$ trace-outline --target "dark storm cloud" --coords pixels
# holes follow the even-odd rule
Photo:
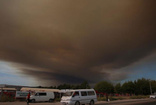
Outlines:
[[[48,80],[55,78],[57,82],[67,82],[69,81],[73,83],[85,80],[92,82],[103,80],[118,80],[126,78],[128,74],[128,72],[117,74],[112,70],[117,70],[120,72],[122,67],[127,67],[152,53],[156,48],[156,39],[155,35],[156,19],[155,21],[156,15],[155,0],[146,1],[144,0],[123,0],[87,1],[73,1],[69,0],[63,1],[40,0],[36,1],[30,0],[25,1],[23,0],[14,0],[10,1],[4,0],[0,0],[0,7],[0,59],[2,60],[19,63],[25,65],[25,68],[30,67],[39,68],[39,71],[31,72],[34,70],[20,69],[25,73],[36,77],[36,78]]]
[[[30,70],[24,70],[27,75],[34,75],[37,79],[39,77],[45,80],[55,80],[56,82],[60,82],[61,81],[63,83],[76,83],[74,84],[78,83],[82,83],[80,82],[85,81],[85,79],[70,75],[66,74],[67,75],[62,74],[58,74],[54,72],[55,73],[42,71]],[[51,84],[48,85],[53,85],[53,83],[52,81]],[[48,81],[47,85],[49,83]]]

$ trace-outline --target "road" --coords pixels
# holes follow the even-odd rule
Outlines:
[[[156,99],[132,99],[130,100],[124,100],[112,101],[108,102],[102,101],[96,103],[95,105],[156,105]],[[0,102],[0,105],[27,105],[26,102]],[[42,102],[40,103],[31,103],[28,105],[61,105],[59,102],[55,103]]]

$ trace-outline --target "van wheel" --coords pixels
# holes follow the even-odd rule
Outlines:
[[[32,99],[31,102],[34,103],[35,103],[35,99]]]
[[[53,99],[49,99],[49,102],[53,102]]]
[[[75,105],[80,105],[80,102],[76,101]]]
[[[92,100],[91,100],[89,105],[94,105],[94,101]]]

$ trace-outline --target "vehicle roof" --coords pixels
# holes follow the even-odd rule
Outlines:
[[[60,90],[58,89],[50,89],[38,88],[25,88],[25,87],[20,90],[22,91],[30,91],[43,92],[60,92]]]
[[[16,91],[18,89],[12,88],[0,88],[0,90],[15,90]]]
[[[34,92],[37,93],[54,93],[52,92],[43,92],[37,91],[39,92]]]
[[[66,90],[66,92],[77,91],[94,91],[94,89],[74,89],[76,90],[72,89],[74,90]]]

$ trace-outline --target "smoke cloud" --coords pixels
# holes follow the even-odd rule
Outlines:
[[[147,0],[100,0],[96,1],[92,0],[88,1],[76,1],[68,0],[64,1],[58,0],[57,1],[51,0],[14,0],[10,1],[6,0],[0,0],[0,60],[4,61],[13,62],[24,65],[19,67],[23,74],[33,76],[40,80],[51,82],[51,80],[55,80],[58,83],[79,83],[85,80],[89,81],[90,83],[94,83],[103,80],[113,81],[126,79],[130,71],[121,71],[122,68],[131,66],[132,64],[153,53],[156,49],[156,29],[155,31],[156,23],[156,13],[155,15],[156,7],[155,8],[156,0],[145,1]]]

